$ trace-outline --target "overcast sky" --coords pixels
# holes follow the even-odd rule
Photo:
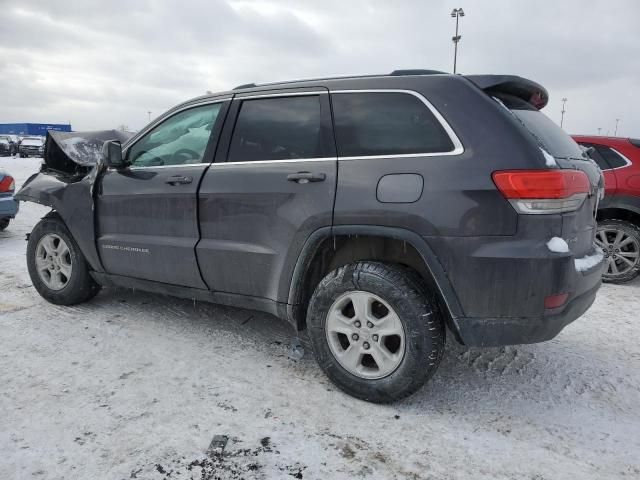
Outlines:
[[[72,123],[74,130],[112,128],[124,124],[135,130],[147,123],[148,111],[154,116],[190,97],[243,84],[341,74],[387,73],[398,68],[428,68],[452,72],[454,18],[449,17],[452,7],[463,7],[466,15],[461,21],[462,39],[459,46],[458,72],[516,74],[538,81],[549,90],[551,99],[544,112],[559,124],[562,97],[568,98],[564,127],[571,133],[613,133],[616,118],[620,119],[618,134],[640,137],[640,35],[638,31],[640,0],[539,0],[535,2],[514,0],[199,0],[130,0],[124,1],[56,0],[30,1],[0,0],[0,122]]]

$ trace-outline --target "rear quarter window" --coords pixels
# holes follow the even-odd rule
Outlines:
[[[396,155],[401,154],[444,153],[454,150],[453,142],[438,120],[424,102],[412,94],[399,92],[384,92],[342,93],[336,92],[331,95],[338,152],[340,157]]]
[[[597,151],[607,162],[610,166],[610,168],[619,168],[628,165],[629,163],[623,156],[613,149],[607,146],[594,144],[593,146]]]

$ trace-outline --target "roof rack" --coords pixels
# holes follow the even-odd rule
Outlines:
[[[390,73],[390,76],[398,76],[419,75],[427,75],[442,74],[446,74],[447,72],[425,69],[402,69],[400,70],[395,70]]]
[[[346,78],[365,78],[369,77],[392,76],[428,75],[447,74],[447,72],[437,71],[439,70],[419,69],[407,69],[403,70],[393,70],[390,74],[364,75],[355,75],[343,76],[325,77],[309,79],[293,80],[287,81],[273,82],[261,84],[249,83],[240,85],[232,89],[237,90],[248,88],[254,88],[260,86],[281,85],[300,82],[305,82],[323,80],[328,80]]]
[[[233,88],[233,90],[236,90],[248,88],[253,88],[258,86],[254,83],[246,83],[248,84],[243,84]]]

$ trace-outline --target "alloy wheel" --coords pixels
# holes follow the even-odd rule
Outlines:
[[[391,306],[381,298],[369,292],[361,291],[351,291],[340,296],[332,305],[327,315],[326,324],[326,334],[331,352],[342,367],[350,373],[360,378],[375,379],[386,377],[395,371],[402,362],[405,352],[405,333],[400,319]]]
[[[595,242],[602,250],[605,257],[606,265],[605,277],[613,278],[625,274],[637,266],[640,259],[640,245],[635,238],[618,229],[609,227],[599,228],[596,234]]]
[[[50,233],[43,236],[39,241],[36,247],[36,253],[35,264],[39,277],[48,288],[55,291],[62,290],[68,283],[71,277],[73,267],[70,250],[66,242],[57,234]]]

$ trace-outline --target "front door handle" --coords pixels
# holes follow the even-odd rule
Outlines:
[[[193,179],[192,177],[188,176],[183,176],[175,175],[177,176],[172,176],[166,179],[164,182],[173,186],[184,184],[188,184],[192,183]]]
[[[326,175],[323,173],[299,172],[291,174],[287,175],[287,180],[290,181],[296,182],[300,184],[305,184],[311,182],[320,182],[326,180]]]

